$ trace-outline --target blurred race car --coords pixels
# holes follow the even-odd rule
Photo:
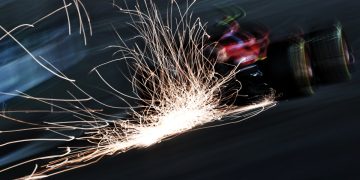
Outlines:
[[[233,68],[238,68],[239,73],[233,83],[225,90],[230,92],[241,87],[240,96],[235,101],[235,103],[253,102],[256,99],[268,93],[274,89],[281,99],[313,94],[316,86],[320,85],[345,81],[350,79],[353,66],[355,60],[351,52],[341,25],[337,24],[327,28],[318,30],[305,34],[296,34],[282,40],[275,41],[270,43],[268,29],[258,24],[240,24],[238,21],[234,20],[226,24],[222,23],[222,26],[218,32],[212,35],[212,41],[216,42],[215,51],[217,58],[217,71],[221,74],[225,74]]]

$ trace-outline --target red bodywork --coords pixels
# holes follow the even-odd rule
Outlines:
[[[237,22],[234,22],[230,24],[229,28],[221,37],[218,42],[217,49],[218,61],[224,63],[228,63],[238,65],[242,67],[252,64],[259,60],[265,59],[266,58],[268,43],[269,45],[269,37],[268,32],[260,29],[254,29],[251,31],[242,30]]]

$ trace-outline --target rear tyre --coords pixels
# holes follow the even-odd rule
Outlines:
[[[347,43],[345,36],[340,25],[337,25],[332,28],[325,30],[315,32],[311,34],[306,38],[308,43],[309,52],[312,60],[313,60],[313,67],[317,81],[321,84],[327,84],[340,82],[349,80],[351,77],[350,70],[353,63],[353,59],[352,54]]]
[[[266,77],[271,86],[277,91],[277,94],[280,94],[280,98],[287,98],[301,96],[305,96],[310,95],[314,93],[313,86],[313,72],[310,60],[305,47],[305,43],[304,39],[298,37],[293,39],[272,44],[269,47],[267,60],[258,62],[264,74],[264,77]]]

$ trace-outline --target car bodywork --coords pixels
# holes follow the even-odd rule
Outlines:
[[[251,32],[242,29],[237,21],[233,21],[229,26],[228,30],[222,35],[218,41],[217,48],[218,62],[224,62],[228,63],[235,64],[242,67],[252,64],[259,60],[262,60],[266,58],[267,48],[269,44],[269,36],[268,32],[258,29],[255,31]]]

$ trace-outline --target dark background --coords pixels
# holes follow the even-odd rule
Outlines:
[[[105,158],[97,164],[52,177],[52,179],[249,179],[359,179],[360,149],[358,142],[360,135],[360,73],[355,72],[351,81],[334,85],[318,87],[314,96],[280,102],[279,105],[259,115],[241,123],[190,132],[146,149],[132,150],[124,154]],[[98,89],[103,86],[95,75],[87,73],[93,66],[111,59],[112,50],[102,50],[109,45],[116,44],[117,39],[111,26],[111,23],[125,39],[135,34],[125,23],[130,20],[111,6],[111,1],[84,0],[93,21],[94,35],[90,38],[87,46],[83,46],[82,37],[76,33],[78,25],[76,20],[72,21],[73,25],[73,33],[66,42],[59,41],[67,36],[66,17],[61,13],[40,24],[34,29],[28,29],[15,35],[30,48],[40,54],[46,54],[61,66],[67,75],[77,80],[81,87],[105,101],[116,105],[121,103],[114,101],[112,96]],[[224,15],[217,9],[240,6],[247,12],[246,21],[255,21],[268,26],[271,31],[271,38],[285,37],[295,29],[302,28],[306,33],[314,27],[323,27],[337,20],[342,23],[356,57],[360,57],[360,39],[358,35],[360,28],[360,1],[352,0],[294,0],[290,1],[280,0],[267,1],[255,0],[210,0],[198,1],[193,9],[195,15],[209,22],[209,26]],[[53,77],[40,69],[28,72],[29,64],[11,66],[4,62],[0,67],[0,75],[4,79],[0,83],[1,91],[10,91],[20,89],[35,96],[56,97],[70,97],[64,90],[76,91],[63,81]],[[61,6],[62,1],[57,4],[46,0],[33,1],[27,0],[10,0],[0,2],[0,24],[8,29],[22,23],[32,22],[51,10]],[[48,143],[25,143],[20,145],[0,149],[0,167],[5,167],[24,158],[34,155],[41,155],[56,145]],[[31,61],[19,50],[9,51],[9,48],[16,47],[9,39],[4,39],[0,44],[1,62]],[[128,83],[120,77],[124,67],[120,64],[115,68],[103,70],[105,77],[115,84],[120,90],[129,91]],[[41,104],[18,98],[9,99],[2,96],[2,105],[8,109],[44,108]],[[65,119],[66,115],[52,116],[45,114],[13,114],[32,122]],[[12,175],[32,172],[32,167],[20,168],[5,174],[0,174],[1,180],[16,177]],[[1,129],[10,129],[18,126],[6,121],[0,121]],[[14,135],[0,135],[0,140],[5,141],[14,138]],[[163,13],[168,4],[162,2],[160,6]],[[4,82],[10,79],[15,79],[6,86]],[[55,42],[56,46],[52,48],[45,48]],[[46,136],[46,134],[37,134],[36,136]],[[31,82],[28,86],[23,86],[27,82]],[[129,1],[130,8],[134,1]],[[186,3],[180,3],[183,7]]]

